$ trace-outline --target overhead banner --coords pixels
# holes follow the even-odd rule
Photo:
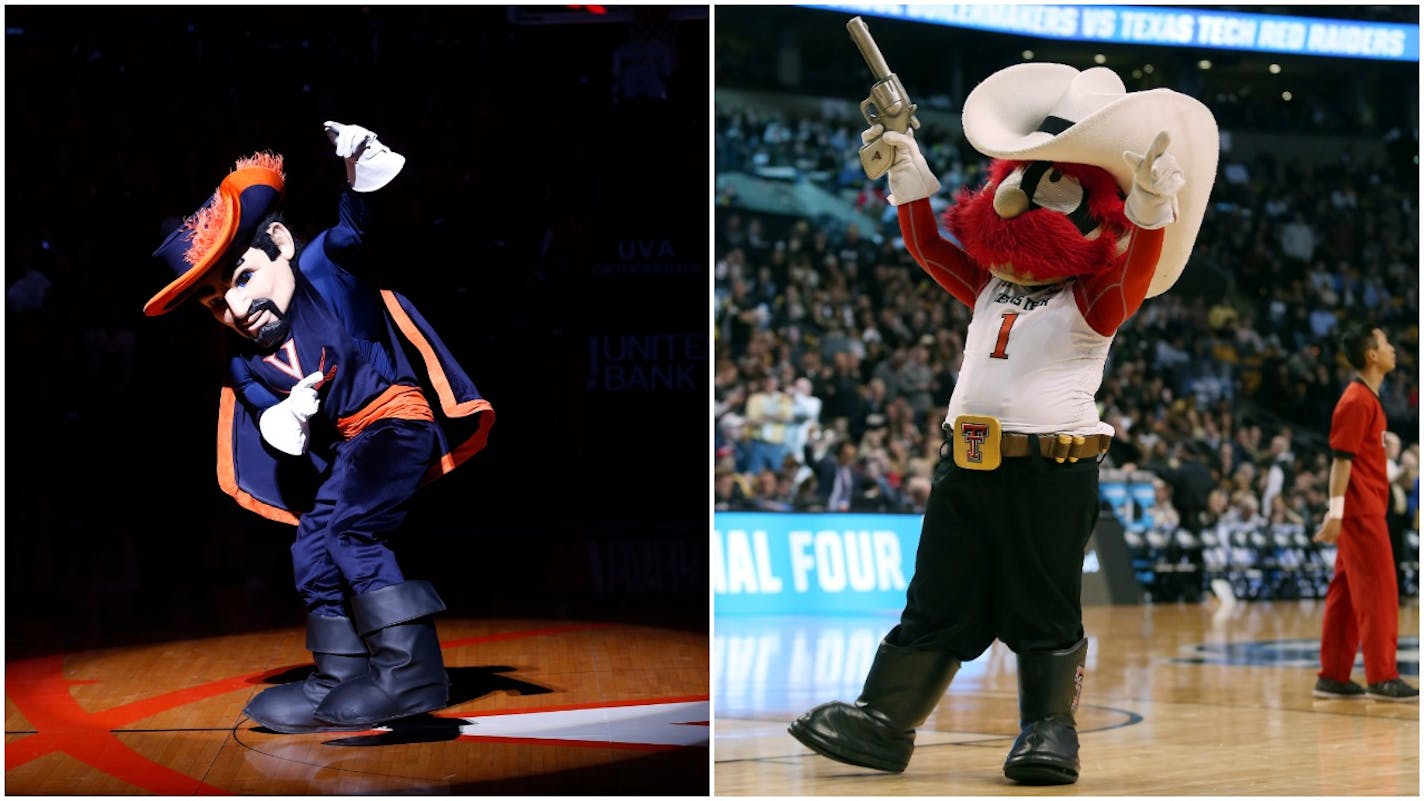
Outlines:
[[[1316,56],[1405,61],[1419,61],[1419,25],[1352,20],[1150,6],[971,4],[819,4],[806,7],[948,26],[1053,39],[1126,44],[1210,48]]]

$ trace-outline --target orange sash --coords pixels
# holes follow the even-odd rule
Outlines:
[[[354,414],[338,419],[334,425],[343,439],[350,440],[371,424],[379,420],[389,418],[412,420],[434,421],[433,412],[419,387],[393,385]]]

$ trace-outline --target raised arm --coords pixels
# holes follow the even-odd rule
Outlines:
[[[929,200],[922,199],[898,206],[897,210],[901,231],[907,250],[927,274],[959,301],[972,309],[979,292],[988,281],[990,274],[971,260],[955,245],[940,234]]]
[[[908,252],[936,282],[963,303],[972,308],[979,291],[988,280],[988,272],[973,262],[955,245],[940,234],[928,198],[940,189],[940,183],[921,154],[912,131],[900,133],[875,124],[861,134],[864,142],[881,140],[893,147],[893,162],[888,171],[888,183],[891,190],[890,202],[896,205],[901,230]]]
[[[345,160],[348,188],[341,195],[338,205],[338,225],[326,232],[322,242],[326,255],[338,265],[352,262],[346,255],[360,246],[371,218],[372,205],[371,194],[384,187],[399,174],[405,163],[405,158],[380,142],[375,133],[359,125],[327,121],[323,126],[337,156]]]
[[[1185,184],[1184,172],[1174,157],[1166,151],[1170,143],[1169,135],[1164,131],[1157,134],[1145,155],[1129,151],[1123,154],[1124,159],[1134,170],[1133,184],[1124,204],[1124,214],[1134,226],[1125,258],[1109,270],[1076,283],[1074,288],[1076,301],[1086,320],[1095,331],[1109,337],[1141,306],[1149,288],[1161,255],[1165,228],[1178,219],[1177,195]]]
[[[1074,283],[1075,299],[1085,319],[1096,332],[1104,336],[1112,336],[1122,324],[1140,308],[1150,285],[1160,257],[1164,235],[1163,229],[1148,230],[1138,228],[1131,235],[1126,257],[1109,269]]]

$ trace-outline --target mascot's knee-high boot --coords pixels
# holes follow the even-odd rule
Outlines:
[[[1069,784],[1077,781],[1080,765],[1078,757],[1079,745],[1074,714],[1078,702],[1087,650],[1086,639],[1063,651],[1018,653],[1018,671],[1021,730],[1004,765],[1004,773],[1007,778],[1025,784]]]
[[[947,653],[897,647],[882,641],[858,699],[854,705],[836,701],[817,706],[790,724],[788,731],[800,742],[820,754],[840,762],[892,772],[901,772],[906,768],[914,747],[915,728],[923,723],[940,700],[960,665],[960,661]]]
[[[371,725],[438,709],[448,705],[448,681],[436,632],[431,616],[446,608],[432,586],[426,581],[407,581],[353,597],[351,601],[352,614],[370,655],[370,669],[364,676],[342,684],[330,692],[316,710],[315,715],[321,720],[340,725]]]
[[[313,653],[315,669],[304,681],[285,684],[264,690],[249,702],[243,713],[265,727],[281,733],[298,733],[360,729],[360,726],[343,726],[318,720],[313,713],[334,687],[367,674],[369,665],[369,655],[350,618],[308,614],[306,647]]]

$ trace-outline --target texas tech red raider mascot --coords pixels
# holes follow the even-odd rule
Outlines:
[[[901,622],[884,637],[856,703],[822,703],[790,724],[791,735],[832,760],[889,771],[903,771],[912,755],[915,731],[933,711],[962,662],[979,657],[996,638],[1017,654],[1021,730],[1003,767],[1007,778],[1027,784],[1075,783],[1080,765],[1074,715],[1081,692],[1088,644],[1082,624],[1081,577],[1085,546],[1098,518],[1098,461],[1109,445],[1114,429],[1099,419],[1094,401],[1115,331],[1145,300],[1170,289],[1184,269],[1200,226],[1217,165],[1218,133],[1211,112],[1189,96],[1164,89],[1128,93],[1117,74],[1103,67],[1082,71],[1060,64],[1026,63],[995,72],[972,91],[963,106],[964,135],[977,150],[994,159],[982,188],[961,192],[942,220],[957,242],[941,237],[928,198],[941,188],[912,136],[872,124],[862,139],[894,147],[888,181],[907,249],[924,270],[954,298],[972,308],[962,368],[943,426],[945,435]]]

